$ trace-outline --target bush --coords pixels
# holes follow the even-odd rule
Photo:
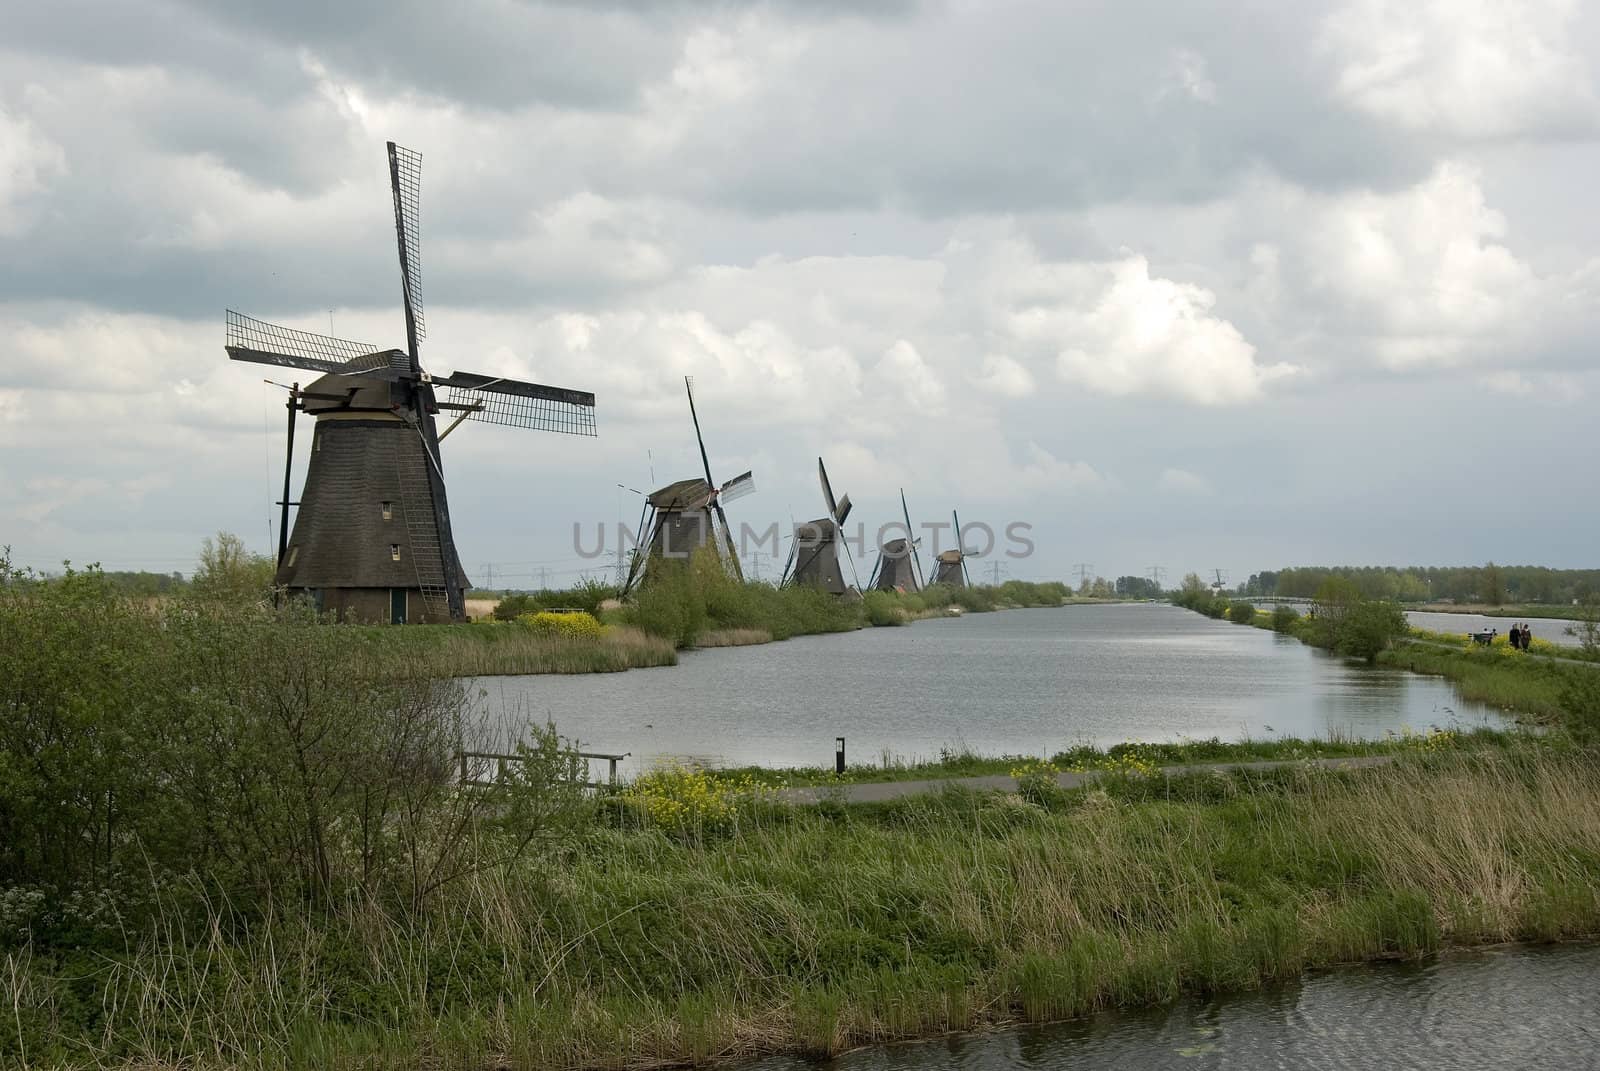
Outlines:
[[[893,593],[881,591],[867,591],[863,597],[863,607],[868,623],[876,627],[905,625],[907,615],[900,605],[900,601]]]
[[[471,844],[492,802],[483,794],[459,791],[454,755],[464,737],[488,739],[462,683],[428,679],[360,628],[324,624],[302,607],[278,613],[218,605],[152,607],[120,597],[98,571],[69,572],[57,581],[0,585],[0,636],[6,637],[7,656],[0,664],[0,885],[38,885],[59,891],[110,887],[118,897],[137,885],[129,875],[177,875],[199,872],[234,904],[331,903],[349,895],[411,910],[491,855]]]
[[[542,611],[534,613],[525,613],[516,618],[517,623],[539,635],[557,637],[598,640],[602,634],[602,627],[599,621],[588,612],[560,613]]]
[[[1291,606],[1280,604],[1275,606],[1272,615],[1272,627],[1275,632],[1285,633],[1290,632],[1300,617],[1299,613]]]
[[[1337,653],[1350,657],[1361,658],[1371,662],[1397,638],[1406,634],[1408,626],[1403,610],[1394,603],[1374,601],[1361,601],[1347,608],[1332,628],[1333,648]]]
[[[1228,607],[1227,613],[1230,620],[1235,623],[1242,624],[1254,624],[1256,609],[1254,605],[1247,601],[1233,601]]]

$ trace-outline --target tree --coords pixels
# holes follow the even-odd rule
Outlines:
[[[1504,605],[1506,598],[1505,578],[1502,569],[1490,560],[1480,573],[1480,593],[1484,602],[1493,606]]]
[[[219,531],[215,539],[208,537],[203,541],[199,560],[191,588],[197,596],[210,601],[241,605],[262,601],[271,592],[276,565],[271,557],[250,552],[240,538],[231,533]]]

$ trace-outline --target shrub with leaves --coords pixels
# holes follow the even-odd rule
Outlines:
[[[539,635],[565,638],[598,640],[602,634],[603,628],[600,622],[588,612],[560,613],[545,611],[521,614],[516,620],[519,625]]]

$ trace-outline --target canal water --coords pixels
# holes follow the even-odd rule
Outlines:
[[[1554,947],[1449,954],[1423,964],[1383,965],[1316,973],[1287,986],[1221,1000],[1184,1002],[1145,1012],[1108,1014],[1083,1022],[860,1050],[824,1063],[772,1058],[745,1065],[746,1071],[1003,1071],[1007,1069],[1185,1071],[1510,1071],[1526,1069],[1591,1069],[1600,1067],[1600,1003],[1593,983],[1600,974],[1600,947]]]
[[[1350,663],[1267,631],[1218,621],[1164,604],[1121,604],[1007,611],[917,622],[912,626],[797,638],[767,645],[685,652],[679,666],[612,674],[481,678],[490,708],[508,711],[513,720],[549,720],[588,750],[630,752],[629,772],[667,758],[716,765],[832,765],[836,737],[844,736],[851,763],[938,758],[943,751],[1047,755],[1079,743],[1331,736],[1378,738],[1390,732],[1505,724],[1494,711],[1462,700],[1440,679]]]

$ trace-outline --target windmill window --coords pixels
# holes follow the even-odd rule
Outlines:
[[[382,516],[383,521],[389,521],[393,519],[393,504],[389,501],[381,502]]]
[[[400,544],[391,544],[390,549],[391,559],[397,562],[401,560]]]

